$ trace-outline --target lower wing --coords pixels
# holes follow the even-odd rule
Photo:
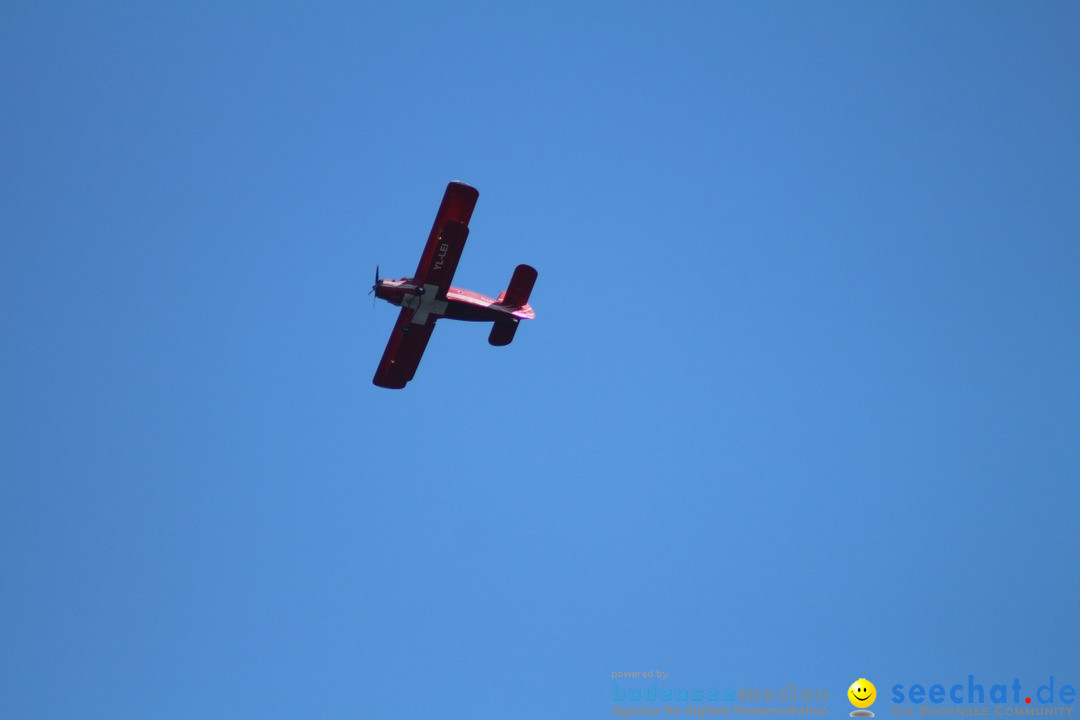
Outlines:
[[[394,389],[402,389],[413,378],[435,325],[436,316],[432,315],[422,324],[412,322],[415,311],[411,308],[402,308],[372,382],[377,386]]]

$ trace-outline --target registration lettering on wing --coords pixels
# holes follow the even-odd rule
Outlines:
[[[432,268],[433,272],[442,269],[446,256],[449,250],[449,245],[446,243],[442,243],[439,247],[438,252],[435,257],[435,262]]]

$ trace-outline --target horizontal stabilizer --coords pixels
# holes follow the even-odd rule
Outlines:
[[[497,321],[494,323],[488,339],[489,343],[494,346],[504,346],[509,345],[512,341],[516,332],[519,323],[516,319],[508,321]]]
[[[501,304],[514,307],[522,307],[526,305],[537,278],[537,271],[530,266],[521,263],[515,269],[507,289],[498,299]]]

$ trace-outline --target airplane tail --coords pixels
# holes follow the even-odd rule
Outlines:
[[[506,321],[497,321],[494,323],[488,339],[490,345],[497,346],[504,346],[509,345],[512,341],[516,332],[519,322],[516,318]]]
[[[537,271],[530,266],[521,263],[515,269],[507,289],[496,299],[499,304],[515,307],[522,307],[526,305],[537,278]]]
[[[496,302],[503,306],[518,309],[527,308],[528,300],[537,278],[537,271],[530,266],[521,263],[515,269],[507,289],[499,295]],[[520,321],[517,317],[511,317],[506,320],[501,320],[494,323],[488,339],[489,343],[494,346],[502,346],[509,345],[513,339]]]

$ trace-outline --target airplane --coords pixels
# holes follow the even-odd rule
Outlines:
[[[495,299],[450,285],[469,232],[468,226],[479,194],[475,188],[460,182],[449,182],[415,275],[395,280],[380,279],[378,267],[372,291],[376,297],[402,308],[373,379],[375,386],[394,389],[404,388],[413,378],[436,323],[441,318],[494,323],[487,342],[494,346],[506,346],[513,340],[520,320],[536,318],[528,300],[537,277],[537,270],[522,263],[514,270],[507,288]]]

